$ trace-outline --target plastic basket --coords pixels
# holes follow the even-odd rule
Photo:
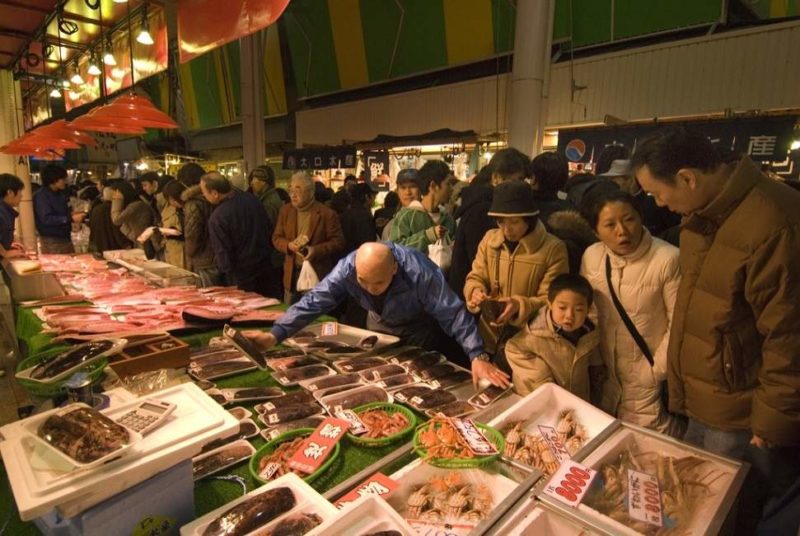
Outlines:
[[[265,456],[270,454],[276,449],[279,444],[298,437],[307,436],[314,432],[314,428],[299,428],[280,435],[256,451],[252,456],[249,463],[249,470],[254,479],[261,483],[267,483],[268,481],[262,479],[259,475],[259,464],[261,459]],[[338,456],[340,451],[340,446],[337,442],[333,451],[323,464],[314,472],[303,477],[300,475],[309,485],[328,469]]]
[[[390,414],[399,413],[403,414],[408,420],[409,424],[404,430],[390,436],[382,438],[368,438],[361,436],[352,434],[348,432],[347,436],[350,441],[357,445],[369,448],[374,448],[383,447],[398,442],[402,440],[414,431],[416,424],[416,418],[412,412],[404,407],[396,404],[379,402],[375,402],[357,407],[353,410],[357,415],[371,410],[383,410]]]
[[[413,447],[414,451],[418,456],[431,465],[442,468],[461,469],[480,467],[488,464],[498,459],[504,449],[505,443],[504,437],[500,432],[493,428],[480,423],[475,423],[490,442],[494,444],[498,452],[487,456],[477,456],[470,458],[441,458],[429,457],[426,448],[422,446],[419,437],[421,432],[427,429],[428,426],[437,424],[435,420],[431,420],[417,427],[413,440]]]
[[[23,378],[16,378],[19,385],[28,392],[31,396],[45,398],[56,398],[64,393],[63,385],[69,378],[62,381],[51,384],[44,384],[40,382],[31,381]],[[20,361],[16,368],[16,372],[20,372],[44,362],[68,350],[69,347],[63,346],[44,351]],[[108,364],[108,358],[102,358],[78,370],[88,373],[91,380],[92,384],[97,384],[103,376],[104,369]]]

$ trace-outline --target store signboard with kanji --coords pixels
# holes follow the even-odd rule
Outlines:
[[[326,147],[302,149],[297,149],[284,151],[283,160],[283,169],[300,170],[343,169],[352,168],[356,168],[356,149],[352,146],[339,146],[337,147]]]

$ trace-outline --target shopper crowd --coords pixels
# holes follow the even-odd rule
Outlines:
[[[249,192],[239,191],[223,176],[187,163],[175,179],[148,173],[136,182],[113,180],[102,184],[87,213],[71,209],[64,168],[47,165],[33,205],[42,253],[71,253],[71,224],[88,218],[91,251],[139,247],[148,255],[198,273],[204,285],[232,284],[295,304],[270,333],[259,336],[265,346],[276,344],[324,312],[441,352],[473,370],[473,375],[525,395],[544,383],[554,382],[624,421],[657,430],[714,452],[751,462],[737,530],[748,534],[762,518],[765,503],[800,485],[800,309],[800,193],[766,175],[746,156],[723,154],[707,138],[677,126],[639,141],[633,155],[623,146],[609,146],[598,156],[593,173],[570,175],[566,161],[554,152],[530,158],[514,148],[499,150],[466,187],[458,188],[448,165],[438,159],[399,173],[395,188],[373,214],[375,187],[350,175],[336,194],[302,171],[291,176],[287,192],[277,189],[273,169],[259,166],[249,176]],[[23,184],[11,174],[0,176],[0,256],[20,255],[23,249],[13,241],[13,226]],[[437,265],[428,256],[434,246],[449,246],[451,260]],[[320,282],[312,290],[297,284],[309,269]]]

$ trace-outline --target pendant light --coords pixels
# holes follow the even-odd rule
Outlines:
[[[136,41],[141,44],[150,46],[154,44],[154,41],[152,37],[149,32],[149,24],[147,16],[147,3],[144,3],[142,7],[142,11],[141,30],[137,36]]]
[[[98,76],[102,74],[102,72],[97,64],[97,59],[96,55],[93,50],[90,57],[89,66],[87,70],[87,73],[92,76]]]
[[[116,66],[117,64],[116,60],[112,52],[113,48],[113,44],[112,42],[111,35],[109,32],[107,40],[107,48],[105,53],[103,57],[103,64],[110,66]]]

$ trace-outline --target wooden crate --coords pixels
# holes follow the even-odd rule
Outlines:
[[[157,338],[150,336],[133,337],[120,354],[110,357],[110,365],[119,376],[124,377],[144,372],[162,369],[174,369],[188,366],[191,346],[178,338],[165,334]]]

